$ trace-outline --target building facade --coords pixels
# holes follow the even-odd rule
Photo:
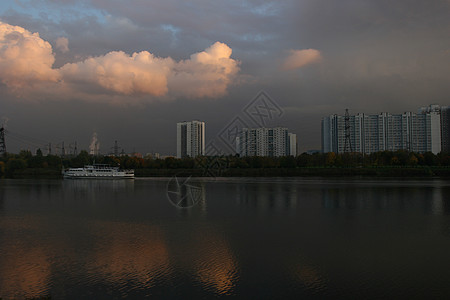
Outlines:
[[[241,156],[257,156],[278,157],[291,155],[296,156],[297,142],[296,134],[289,133],[287,128],[279,127],[274,128],[243,128],[243,129],[236,139],[236,153]]]
[[[288,133],[289,143],[289,155],[292,156],[296,157],[297,155],[298,148],[297,135],[293,133]]]
[[[195,157],[205,155],[205,123],[200,121],[194,120],[195,121],[177,123],[177,158],[191,157]]]
[[[426,107],[422,107],[419,109],[419,113],[424,113],[435,112],[440,114],[441,132],[441,146],[442,152],[450,153],[450,106],[429,105],[431,106]]]
[[[450,106],[443,106],[440,111],[441,115],[441,141],[442,151],[448,153],[450,153]]]
[[[362,113],[348,117],[348,122],[349,128],[346,133],[345,124],[345,116],[339,115],[333,115],[323,118],[322,123],[322,150],[324,153],[331,152],[339,153],[350,152],[356,152],[368,154],[381,151],[391,151],[404,150],[421,153],[428,152],[432,152],[436,154],[441,152],[441,116],[439,112],[434,110],[427,111],[425,110],[418,113],[406,112],[402,114],[394,115],[387,113],[381,113],[377,115],[367,115]],[[349,136],[350,147],[345,148],[346,136]]]

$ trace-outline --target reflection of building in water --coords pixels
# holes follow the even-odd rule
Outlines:
[[[431,203],[431,209],[434,214],[442,214],[444,213],[442,189],[438,188],[434,188],[432,192]]]
[[[391,185],[384,183],[379,185],[363,186],[345,186],[345,185],[326,188],[322,189],[322,206],[328,209],[354,209],[358,210],[367,209],[373,209],[407,211],[419,210],[426,212],[437,214],[444,214],[445,212],[442,189],[436,186],[421,186],[412,182],[404,185]]]
[[[342,187],[337,187],[335,188],[326,188],[322,190],[322,200],[324,208],[334,209],[345,208],[354,209],[361,208],[367,205],[367,201],[371,200],[370,190],[359,190],[353,187],[348,188]],[[378,197],[377,201],[379,205],[378,206],[384,207],[386,204],[386,199],[383,197]]]
[[[238,205],[248,207],[252,209],[256,209],[258,212],[279,213],[291,212],[294,213],[297,205],[298,194],[297,193],[297,186],[291,183],[281,183],[262,182],[255,184],[244,184],[236,185],[236,201]]]
[[[167,186],[167,196],[169,200],[172,204],[178,208],[191,212],[191,210],[206,212],[206,191],[205,182],[200,181],[197,179],[189,177],[178,177],[174,176],[176,177],[171,178]]]

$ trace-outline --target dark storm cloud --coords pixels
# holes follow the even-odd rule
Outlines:
[[[241,62],[239,84],[230,85],[228,93],[211,103],[183,99],[182,95],[172,103],[152,103],[147,110],[168,116],[157,122],[144,116],[142,109],[128,107],[126,115],[138,122],[139,126],[129,122],[130,130],[143,133],[142,127],[152,128],[157,123],[168,135],[177,121],[198,118],[208,121],[207,134],[211,137],[231,118],[240,113],[241,109],[261,88],[267,91],[286,109],[281,123],[299,135],[300,150],[320,147],[320,118],[331,113],[342,113],[347,107],[353,112],[376,113],[380,111],[398,112],[415,110],[420,106],[435,103],[449,106],[450,50],[450,2],[442,0],[424,1],[420,0],[348,0],[256,1],[180,1],[176,0],[136,1],[105,0],[65,1],[20,1],[23,9],[11,9],[0,15],[1,21],[37,32],[55,48],[58,38],[68,38],[69,52],[56,52],[56,68],[68,62],[77,62],[92,56],[101,56],[117,50],[130,54],[141,51],[149,51],[159,57],[171,57],[176,60],[185,59],[219,41],[233,49],[233,58]],[[300,64],[301,68],[288,67],[285,60],[289,57],[309,48],[321,57],[313,64]],[[149,130],[148,142],[141,143],[148,149],[161,147],[160,151],[170,153],[174,145],[155,131]],[[107,125],[112,119],[106,117],[104,122],[91,117],[90,122],[105,124],[101,126],[107,133]],[[11,97],[2,89],[2,99]],[[89,109],[88,104],[78,110]],[[117,108],[103,108],[112,112]],[[133,115],[140,116],[139,122]]]

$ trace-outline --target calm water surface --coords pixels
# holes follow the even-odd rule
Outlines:
[[[172,188],[165,177],[122,181],[0,180],[0,299],[50,296],[54,299],[172,298],[176,299],[226,297],[262,299],[267,298],[368,299],[391,298],[450,298],[450,182],[441,180],[401,180],[264,178],[190,179],[194,189],[183,191],[194,196],[196,204],[190,208],[176,208]]]

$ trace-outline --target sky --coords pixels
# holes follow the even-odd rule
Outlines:
[[[176,122],[198,119],[206,122],[206,143],[226,152],[230,147],[230,135],[224,136],[237,127],[282,126],[297,134],[299,152],[321,148],[320,123],[323,117],[331,114],[366,113],[417,111],[419,107],[433,104],[450,105],[450,0],[279,0],[275,1],[247,0],[210,1],[152,0],[2,0],[0,4],[0,117],[8,132],[6,137],[7,151],[16,152],[52,143],[53,151],[58,151],[64,141],[66,150],[73,149],[76,140],[78,150],[88,148],[95,132],[103,154],[112,152],[115,140],[125,152],[158,153],[170,155],[176,154]]]

